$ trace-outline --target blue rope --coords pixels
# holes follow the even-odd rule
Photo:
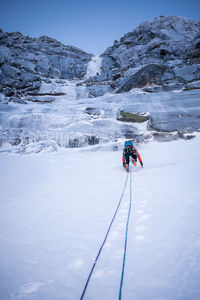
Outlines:
[[[124,275],[125,266],[126,256],[127,243],[128,233],[128,228],[130,216],[131,209],[132,195],[132,184],[131,186],[132,180],[132,167],[131,165],[130,172],[130,195],[129,208],[127,220],[126,227],[125,239],[124,252],[122,268],[121,278],[119,294],[119,300],[121,300],[122,294],[122,290]]]
[[[126,187],[128,179],[128,173],[127,175],[123,191],[120,198],[119,202],[113,217],[106,234],[104,239],[102,243],[100,248],[96,257],[93,265],[90,272],[85,285],[81,296],[80,299],[81,300],[82,300],[84,296],[88,285],[92,274],[96,264],[101,252],[104,245],[106,241],[110,230],[115,218],[117,213],[123,197]]]

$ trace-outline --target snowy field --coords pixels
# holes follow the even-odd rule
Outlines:
[[[61,300],[80,299],[88,275],[115,211],[124,187],[127,174],[123,170],[121,164],[121,155],[122,147],[117,151],[112,151],[107,148],[94,148],[63,150],[58,152],[27,155],[17,154],[0,154],[1,171],[0,180],[0,267],[0,300],[25,299],[23,300]],[[144,163],[143,170],[139,165],[132,170],[132,207],[129,226],[127,253],[122,296],[123,300],[173,300],[178,299],[191,300],[200,300],[200,233],[199,228],[200,198],[199,172],[200,168],[200,137],[187,141],[182,140],[166,143],[151,142],[138,147]],[[120,207],[107,241],[98,261],[84,298],[90,300],[113,300],[118,298],[122,266],[125,231],[129,201],[130,182],[129,181]]]

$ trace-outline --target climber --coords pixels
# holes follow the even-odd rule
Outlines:
[[[122,158],[123,166],[126,170],[128,173],[129,171],[129,167],[130,155],[131,157],[131,161],[132,161],[134,166],[136,166],[137,161],[137,157],[141,165],[141,167],[143,167],[143,163],[141,157],[139,153],[135,147],[132,141],[131,140],[124,142],[124,146]]]

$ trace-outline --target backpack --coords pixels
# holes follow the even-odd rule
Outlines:
[[[128,140],[130,141],[126,141],[124,144],[124,151],[123,149],[124,156],[127,152],[130,156],[132,154],[137,156],[137,153],[134,145],[132,141]]]
[[[126,141],[124,144],[124,146],[125,148],[129,146],[134,146],[132,141]]]

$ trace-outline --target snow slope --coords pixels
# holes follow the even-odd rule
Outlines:
[[[53,153],[44,153],[28,155],[1,154],[0,159],[1,168],[0,181],[1,196],[0,205],[0,300],[20,299],[31,300],[79,299],[88,275],[116,208],[125,183],[126,175],[121,166],[121,146],[118,151],[111,151],[108,146],[104,148],[93,147],[83,150],[79,149],[65,150]],[[129,229],[127,255],[122,299],[150,300],[200,299],[200,240],[199,225],[200,201],[199,173],[200,163],[199,152],[200,140],[197,136],[194,140],[185,141],[181,140],[167,143],[154,142],[141,145],[138,149],[143,159],[144,170],[138,166],[133,170],[132,189],[132,208]],[[130,182],[128,184],[123,200],[107,241],[97,264],[84,299],[117,299],[119,290],[123,253],[126,220],[128,211]]]

